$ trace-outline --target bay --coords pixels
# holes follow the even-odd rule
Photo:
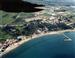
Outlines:
[[[50,35],[40,37],[29,41],[30,42],[25,43],[19,47],[7,54],[2,57],[5,58],[75,58],[75,32],[65,32],[64,34],[72,39],[72,41],[64,41],[64,37],[65,38],[62,34]]]

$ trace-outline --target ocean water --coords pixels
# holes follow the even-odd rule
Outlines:
[[[19,47],[7,54],[2,57],[5,58],[75,58],[75,32],[65,32],[67,33],[63,33],[72,39],[72,41],[64,41],[64,37],[65,38],[62,34],[52,35],[48,35],[37,38],[29,41],[30,42],[25,43]]]

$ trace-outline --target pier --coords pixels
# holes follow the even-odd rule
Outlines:
[[[63,33],[62,35],[65,37],[64,40],[65,41],[72,41],[72,39]]]

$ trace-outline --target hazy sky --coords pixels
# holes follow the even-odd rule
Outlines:
[[[71,2],[74,4],[75,2],[75,0],[24,0],[30,2],[36,3],[40,4],[38,3],[43,4],[45,2],[49,2],[47,1],[52,2],[68,2],[66,3]]]
[[[50,1],[61,2],[75,2],[75,0],[24,0],[27,1]]]

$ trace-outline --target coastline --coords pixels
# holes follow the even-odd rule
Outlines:
[[[18,47],[24,43],[28,42],[28,41],[42,36],[49,35],[58,34],[66,32],[75,32],[75,29],[71,30],[67,30],[55,31],[45,33],[43,32],[39,34],[32,35],[32,37],[28,37],[27,39],[24,35],[21,41],[17,43],[15,43],[7,48],[5,51],[0,54],[0,57],[4,56],[3,55],[8,53]]]

